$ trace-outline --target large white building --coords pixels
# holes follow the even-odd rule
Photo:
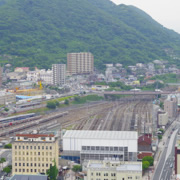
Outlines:
[[[0,105],[4,105],[10,103],[16,102],[16,95],[13,93],[2,91],[0,91]]]
[[[108,158],[108,159],[124,161],[136,161],[137,159],[137,154],[138,148],[137,146],[138,136],[137,132],[133,131],[100,131],[78,130],[67,130],[63,137],[63,156],[65,157],[73,156],[80,157],[81,163],[85,160],[103,160]]]
[[[64,64],[53,64],[52,67],[52,75],[53,73],[52,77],[53,85],[56,85],[61,86],[65,84],[66,72],[66,65]]]

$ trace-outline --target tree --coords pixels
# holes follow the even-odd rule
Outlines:
[[[12,144],[7,144],[3,147],[6,149],[12,149]]]
[[[148,161],[150,166],[153,166],[154,160],[154,158],[150,156],[146,156],[141,160],[144,161]]]
[[[162,135],[158,135],[158,139],[161,140],[162,139]]]
[[[145,170],[149,168],[149,162],[147,161],[143,161],[142,164],[143,170]]]
[[[3,172],[6,172],[8,175],[11,171],[11,169],[8,165],[7,167],[3,168]]]
[[[46,104],[47,108],[52,109],[56,109],[56,103],[52,101],[47,102],[47,106]]]
[[[69,100],[67,98],[64,103],[64,104],[69,105]]]
[[[6,160],[5,158],[1,158],[0,161],[0,165],[1,163],[3,167],[3,163],[7,161]]]
[[[72,169],[74,172],[78,172],[82,171],[82,167],[79,165],[74,165]]]
[[[58,173],[58,168],[57,170],[55,159],[54,161],[54,165],[52,166],[50,166],[50,168],[47,172],[47,174],[50,179],[51,180],[56,180]]]
[[[60,106],[60,105],[59,101],[55,101],[56,107]]]

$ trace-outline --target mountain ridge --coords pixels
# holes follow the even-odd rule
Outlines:
[[[81,52],[89,51],[95,55],[95,66],[100,69],[104,63],[121,63],[125,65],[135,64],[137,62],[141,62],[145,63],[150,62],[155,59],[166,59],[172,61],[169,56],[165,53],[164,49],[168,48],[176,52],[180,52],[180,35],[170,30],[168,30],[152,19],[149,15],[133,6],[117,5],[108,0],[73,0],[51,0],[23,0],[0,0],[0,38],[0,55],[8,54],[13,58],[7,61],[15,66],[28,66],[32,67],[36,66],[42,68],[49,68],[54,63],[66,63],[66,54],[69,52]],[[0,62],[4,62],[1,57]]]

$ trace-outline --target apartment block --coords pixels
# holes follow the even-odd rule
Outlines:
[[[64,64],[53,64],[52,67],[52,78],[53,84],[57,86],[61,86],[65,84],[66,72],[66,65]]]
[[[58,144],[58,138],[54,136],[56,135],[50,134],[17,134],[13,143],[12,144],[12,173],[13,175],[18,174],[29,174],[33,175],[41,173],[45,175],[48,169],[49,169],[51,165],[54,165],[54,160],[58,168],[58,151],[59,153]]]
[[[176,117],[177,109],[177,98],[173,96],[170,97],[164,101],[164,108],[165,112],[168,112],[168,116],[169,118],[173,118]]]
[[[116,161],[104,160],[105,161],[92,160],[94,161],[90,160],[87,166],[87,179],[90,180],[130,180],[128,179],[135,180],[142,180],[142,162],[126,162]]]
[[[157,120],[158,124],[158,127],[166,126],[168,123],[168,112],[160,111],[158,113],[158,122]]]
[[[2,91],[0,91],[0,105],[4,105],[10,103],[16,102],[16,95],[13,93]]]
[[[70,75],[83,74],[89,74],[93,73],[94,69],[94,58],[92,54],[93,53],[86,52],[82,52],[80,53],[68,53],[67,56],[67,70]]]
[[[0,88],[2,85],[2,69],[0,65]]]

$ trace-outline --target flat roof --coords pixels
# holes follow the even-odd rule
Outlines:
[[[116,168],[117,171],[142,171],[142,164],[123,164],[125,165],[121,165]]]
[[[16,134],[16,137],[22,137],[33,138],[46,137],[54,137],[54,135],[52,134]]]
[[[136,131],[100,131],[84,130],[67,130],[64,135],[63,138],[73,138],[90,139],[102,139],[119,140],[125,140],[129,139],[132,140],[136,140],[138,139],[138,135]]]

